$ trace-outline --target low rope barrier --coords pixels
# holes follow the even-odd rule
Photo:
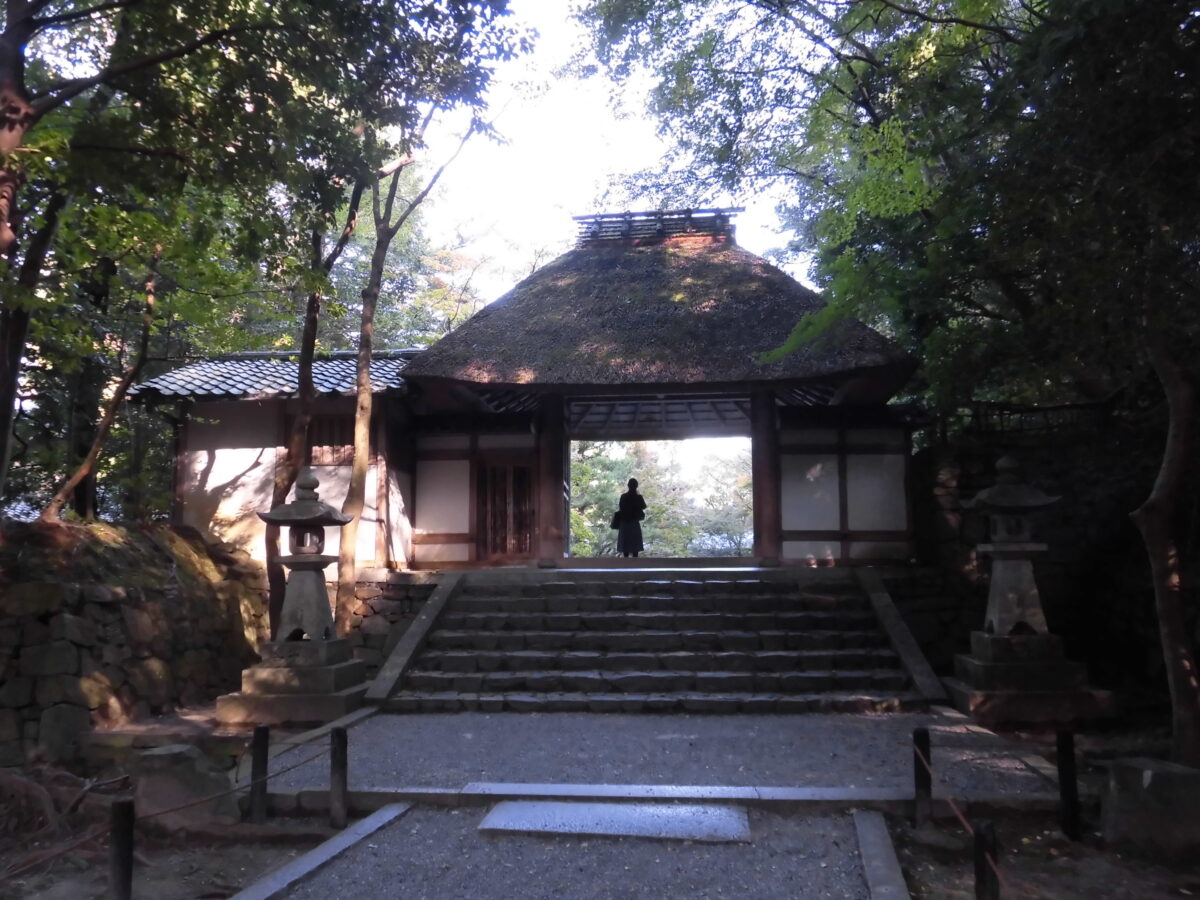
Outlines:
[[[1040,896],[1037,891],[1029,890],[1016,891],[1013,881],[1002,871],[994,854],[989,850],[984,849],[981,855],[1000,889],[1010,896],[1018,896],[1035,897]],[[978,841],[980,837],[961,807],[950,795],[943,797],[955,817],[973,841]],[[919,745],[914,735],[913,746],[914,758],[920,761],[932,784],[934,774],[931,761]],[[977,880],[976,897],[989,896],[982,892],[978,883],[979,874],[978,869],[976,875]]]
[[[222,791],[160,810],[135,816],[131,822],[135,823],[146,821],[206,804],[230,795],[250,792],[256,787],[328,755],[330,749],[326,748],[286,767],[269,773],[261,778],[253,778]],[[93,826],[82,834],[57,847],[36,854],[7,868],[4,873],[5,877],[12,878],[48,865],[88,843],[110,836],[113,829],[111,822]],[[289,741],[284,752],[311,745],[333,732],[321,732],[304,741]],[[244,748],[234,769],[240,767],[240,757],[244,757]],[[116,783],[126,777],[105,783]],[[114,805],[120,802],[119,798],[114,798]]]

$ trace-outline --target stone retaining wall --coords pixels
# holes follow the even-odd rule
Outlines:
[[[139,582],[135,587],[49,579],[56,573],[44,571],[42,580],[32,580],[30,571],[14,571],[0,601],[0,766],[20,765],[31,757],[62,763],[75,757],[80,733],[95,725],[117,725],[182,706],[203,703],[238,687],[241,669],[257,660],[257,647],[268,635],[262,567],[242,555],[161,529],[127,536],[148,563],[123,575]],[[124,533],[110,528],[107,533],[123,539]]]
[[[415,617],[436,586],[437,573],[391,573],[385,582],[359,582],[356,592],[359,604],[352,613],[351,624],[352,630],[348,637],[353,648],[354,657],[367,663],[367,679],[373,678],[392,647]],[[336,590],[332,584],[330,590]]]
[[[964,592],[937,568],[896,567],[883,570],[885,585],[930,664],[939,675],[948,675],[953,671],[955,653],[964,650],[968,644],[970,631],[981,627],[986,609],[986,596],[978,590]]]

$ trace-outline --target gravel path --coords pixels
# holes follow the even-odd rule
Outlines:
[[[868,897],[852,821],[846,816],[804,818],[751,809],[751,844],[705,844],[625,838],[510,836],[485,836],[475,830],[485,811],[414,808],[396,822],[354,846],[284,896],[293,900],[318,900],[383,897],[490,900],[509,897],[525,900],[573,900],[577,898],[711,898],[732,897],[864,900]]]
[[[920,724],[931,727],[936,793],[997,793],[1053,790],[1052,784],[1020,762],[1016,748],[1003,739],[954,714],[751,716],[625,715],[576,713],[458,713],[440,714],[376,715],[350,728],[350,786],[355,789],[409,787],[461,788],[471,781],[745,786],[904,787],[911,785],[911,731]],[[273,781],[273,789],[325,788],[329,784],[327,755]],[[309,751],[307,747],[281,756],[272,767],[280,768]]]

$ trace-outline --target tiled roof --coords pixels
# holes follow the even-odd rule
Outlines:
[[[210,399],[291,397],[298,392],[298,358],[292,354],[267,352],[238,354],[191,364],[144,381],[129,391],[132,398],[143,401],[160,398],[183,399]],[[318,395],[348,395],[354,393],[356,374],[356,354],[350,350],[319,355],[313,361],[313,380]],[[376,393],[403,388],[402,370],[419,350],[378,351],[372,357],[371,376],[373,389]]]

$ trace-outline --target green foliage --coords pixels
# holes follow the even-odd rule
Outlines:
[[[1128,0],[1054,0],[1019,4],[1003,0],[943,0],[910,4],[680,0],[651,4],[593,0],[583,15],[596,25],[596,51],[614,74],[654,79],[652,106],[674,148],[662,171],[646,173],[631,188],[667,199],[688,188],[699,203],[728,190],[757,190],[767,180],[791,189],[781,213],[796,231],[794,249],[816,253],[812,274],[831,306],[828,315],[802,321],[780,355],[823,333],[830,318],[851,314],[899,339],[925,362],[916,387],[936,408],[951,409],[971,399],[1065,402],[1106,398],[1121,390],[1134,403],[1152,402],[1154,389],[1144,349],[1148,333],[1163,336],[1190,366],[1198,328],[1194,291],[1200,242],[1195,214],[1200,186],[1191,173],[1200,135],[1198,21],[1192,4],[1178,0],[1149,4]]]
[[[26,346],[13,466],[2,509],[19,500],[36,507],[77,458],[108,386],[128,363],[151,258],[159,254],[156,324],[148,373],[190,359],[234,350],[295,345],[306,297],[314,291],[354,296],[352,269],[330,280],[313,259],[326,233],[336,237],[349,187],[387,161],[420,151],[430,111],[464,108],[477,119],[495,62],[528,49],[528,37],[505,26],[506,0],[375,0],[349,4],[328,0],[264,3],[259,0],[189,0],[183,4],[146,0],[111,10],[100,3],[85,17],[58,3],[37,7],[42,18],[71,14],[39,30],[16,61],[12,40],[0,47],[0,72],[20,72],[38,115],[21,148],[3,162],[24,181],[13,223],[25,235],[52,234],[44,260],[32,260],[35,286],[17,284],[25,253],[37,240],[23,240],[0,276],[0,330],[6,346]],[[129,496],[148,511],[162,496],[140,482],[146,472],[169,476],[169,457],[157,456],[170,434],[161,418],[150,436],[139,414],[130,414],[113,430],[111,451],[100,463],[104,512],[129,511]],[[408,308],[411,295],[440,289],[417,228],[399,252],[387,284],[401,294],[398,313]],[[417,325],[396,324],[394,334],[434,335],[448,316],[435,313]],[[33,310],[28,336],[10,323],[13,310]],[[6,33],[20,26],[18,9],[3,25]]]
[[[478,262],[453,249],[435,247],[424,232],[420,207],[405,224],[389,247],[375,320],[375,346],[387,348],[428,346],[481,308],[484,302],[472,281]],[[330,274],[332,296],[318,341],[324,349],[342,349],[356,346],[362,302],[361,291],[368,278],[376,232],[370,217],[363,216],[348,247]],[[425,170],[414,166],[405,172],[404,197],[411,197],[421,189]]]

